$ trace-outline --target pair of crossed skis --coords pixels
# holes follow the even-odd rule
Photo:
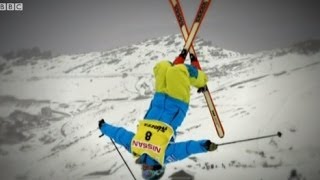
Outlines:
[[[211,0],[201,0],[198,11],[197,12],[190,31],[188,29],[184,16],[179,0],[169,0],[177,20],[182,34],[184,38],[185,42],[183,49],[180,54],[173,63],[176,64],[184,63],[186,57],[189,51],[190,55],[191,64],[201,71],[201,67],[194,49],[193,42],[195,38],[206,13],[211,2]],[[219,117],[214,104],[208,88],[206,85],[205,87],[200,89],[200,92],[203,92],[208,107],[216,130],[219,137],[223,138],[225,133]]]

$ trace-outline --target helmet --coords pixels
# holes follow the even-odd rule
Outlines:
[[[165,167],[160,165],[150,166],[146,164],[143,164],[142,167],[142,177],[146,180],[156,180],[160,179],[163,175],[165,171]]]

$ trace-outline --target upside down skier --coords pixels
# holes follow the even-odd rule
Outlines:
[[[155,79],[155,92],[149,108],[143,119],[139,123],[136,134],[121,127],[116,127],[109,124],[102,120],[99,121],[99,127],[102,133],[111,138],[117,143],[123,146],[137,158],[136,163],[142,165],[142,177],[145,179],[159,179],[163,176],[165,169],[165,165],[169,163],[184,159],[191,155],[216,150],[218,145],[207,139],[197,141],[193,140],[182,142],[175,142],[176,129],[181,125],[186,115],[189,106],[190,96],[190,90],[191,86],[198,88],[204,87],[207,82],[207,77],[204,72],[194,67],[198,61],[192,61],[190,65],[184,63],[185,55],[180,54],[173,63],[166,61],[161,61],[155,65],[153,70]]]

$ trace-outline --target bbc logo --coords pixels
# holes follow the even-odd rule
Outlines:
[[[0,11],[23,11],[23,3],[0,3]]]

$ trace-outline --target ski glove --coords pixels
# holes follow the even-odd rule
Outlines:
[[[218,145],[214,143],[209,140],[207,140],[204,144],[204,148],[208,151],[213,151],[217,149]]]
[[[101,129],[102,125],[106,123],[105,122],[104,119],[101,119],[98,123],[99,129]]]

